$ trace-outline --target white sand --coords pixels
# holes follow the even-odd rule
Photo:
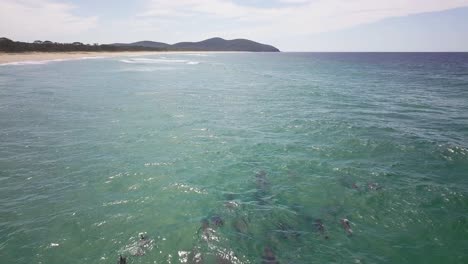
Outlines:
[[[0,64],[9,63],[31,61],[38,61],[36,62],[44,61],[66,59],[73,59],[98,57],[108,57],[131,56],[143,56],[148,55],[184,53],[214,53],[212,52],[185,52],[171,51],[167,52],[145,51],[133,51],[131,52],[38,52],[16,53],[4,53],[0,52]]]

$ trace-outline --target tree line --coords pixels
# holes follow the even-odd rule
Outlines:
[[[101,45],[96,43],[97,44],[84,44],[80,42],[66,43],[60,43],[49,41],[43,41],[37,40],[32,43],[15,41],[7,38],[0,38],[0,52],[76,52],[99,51],[107,52],[128,51],[164,51],[167,49],[161,48],[155,48],[136,46],[117,46],[105,44]]]

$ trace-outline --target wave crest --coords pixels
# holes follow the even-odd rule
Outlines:
[[[131,59],[124,59],[119,61],[121,62],[131,64],[170,64],[174,63],[177,64],[184,64],[195,65],[201,63],[197,61],[193,61],[178,59],[174,59],[160,58],[156,59],[146,58],[133,58]]]

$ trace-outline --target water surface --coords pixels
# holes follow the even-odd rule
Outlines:
[[[119,254],[127,255],[129,263],[197,263],[200,258],[206,263],[260,263],[267,246],[281,263],[468,263],[468,53],[360,53],[198,54],[194,53],[51,62],[0,66],[0,263],[115,263]],[[340,222],[341,218],[350,220],[353,235],[348,235]],[[146,240],[139,241],[139,233],[146,233]],[[218,227],[215,220],[222,218],[224,224]]]

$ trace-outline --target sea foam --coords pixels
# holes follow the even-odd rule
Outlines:
[[[48,61],[26,61],[14,62],[4,63],[0,64],[0,66],[8,66],[13,65],[11,66],[22,65],[39,65],[46,64],[53,61],[50,60]]]
[[[51,63],[56,62],[71,61],[82,60],[97,59],[101,59],[106,57],[101,57],[95,56],[97,57],[87,57],[71,58],[61,59],[41,60],[36,60],[20,61],[16,62],[0,63],[0,66],[12,66],[31,65],[42,65]]]
[[[160,58],[156,59],[146,58],[134,58],[130,59],[124,59],[119,61],[121,62],[131,64],[180,64],[184,63],[186,64],[195,65],[200,63],[201,62],[178,59],[174,59]]]

